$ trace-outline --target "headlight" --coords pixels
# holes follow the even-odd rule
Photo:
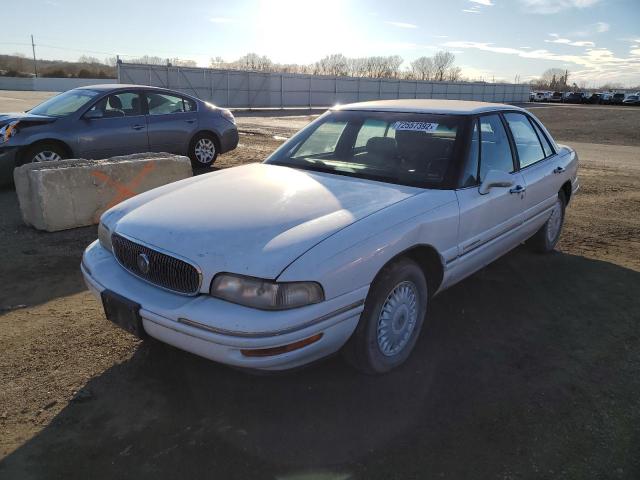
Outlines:
[[[101,222],[98,228],[98,236],[99,242],[103,248],[111,252],[112,252],[111,232],[108,227],[107,227]]]
[[[218,274],[213,280],[210,291],[211,295],[231,302],[255,308],[269,310],[281,310],[299,307],[320,302],[324,300],[323,288],[316,282],[285,282],[281,283],[256,278],[230,274]]]
[[[0,144],[6,142],[13,136],[17,133],[17,126],[20,121],[14,121],[0,128]]]

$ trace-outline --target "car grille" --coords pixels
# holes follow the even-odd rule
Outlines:
[[[181,294],[194,295],[199,291],[201,280],[199,272],[193,265],[181,260],[132,241],[117,234],[112,234],[112,241],[113,251],[116,258],[121,265],[135,275],[151,283],[161,287]],[[146,273],[141,270],[137,260],[142,254],[146,255],[148,262],[148,269]]]

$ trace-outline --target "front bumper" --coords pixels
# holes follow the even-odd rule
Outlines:
[[[18,149],[17,147],[4,147],[0,146],[0,186],[8,185],[13,182],[13,171],[16,165],[16,156]]]
[[[218,362],[245,368],[265,370],[285,370],[309,363],[329,355],[340,349],[355,330],[362,310],[368,286],[315,305],[284,311],[262,311],[234,304],[205,295],[187,297],[162,290],[139,279],[120,266],[111,253],[102,248],[97,241],[89,246],[83,256],[81,268],[86,283],[90,291],[98,298],[103,290],[108,289],[140,304],[140,313],[145,331],[150,336],[181,349]],[[276,355],[260,357],[247,357],[240,350],[276,348],[303,340],[322,332],[321,340],[296,350]]]

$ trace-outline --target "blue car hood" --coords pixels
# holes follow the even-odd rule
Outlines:
[[[17,120],[22,122],[26,122],[34,124],[39,123],[49,123],[53,122],[57,120],[57,118],[48,116],[31,114],[27,112],[14,112],[12,113],[4,113],[0,114],[0,127],[6,124]]]

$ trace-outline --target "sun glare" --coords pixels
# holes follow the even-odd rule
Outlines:
[[[265,54],[276,61],[306,63],[312,62],[327,54],[336,53],[347,53],[352,51],[357,38],[355,25],[349,25],[350,17],[347,13],[347,4],[342,0],[262,0],[256,13],[257,39],[256,46],[257,53]]]

